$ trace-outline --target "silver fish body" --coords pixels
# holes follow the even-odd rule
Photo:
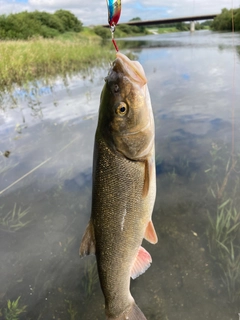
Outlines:
[[[152,243],[157,243],[157,237],[151,219],[156,192],[154,149],[154,123],[151,104],[145,76],[141,65],[136,62],[131,61],[119,52],[107,77],[101,96],[98,125],[95,138],[93,165],[92,211],[90,221],[84,234],[80,248],[80,255],[84,256],[92,253],[96,254],[100,282],[105,299],[105,307],[107,319],[128,320],[142,320],[147,319],[135,303],[130,291],[130,277],[135,278],[144,272],[149,267],[152,260],[150,254],[140,246],[144,237]]]

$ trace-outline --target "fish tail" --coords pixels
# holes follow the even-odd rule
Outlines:
[[[107,320],[141,320],[147,320],[146,318],[140,309],[134,301],[133,303],[129,309],[121,314],[121,315],[116,318],[117,317],[108,317]]]

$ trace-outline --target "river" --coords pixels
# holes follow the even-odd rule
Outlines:
[[[157,197],[152,220],[159,238],[158,244],[154,246],[144,241],[143,245],[151,254],[153,263],[146,273],[131,282],[131,291],[136,301],[148,320],[231,320],[238,320],[240,311],[240,107],[240,34],[197,31],[192,34],[187,32],[155,35],[118,40],[124,52],[131,51],[142,64],[146,74],[155,118],[156,136]],[[2,92],[0,98],[0,254],[0,319],[11,319],[6,300],[18,301],[19,319],[43,320],[58,319],[105,320],[103,296],[99,285],[94,257],[80,259],[78,255],[80,241],[90,216],[92,156],[100,94],[108,71],[107,68],[95,69],[88,75],[75,74],[70,77],[36,81],[25,87],[15,87],[12,92]]]

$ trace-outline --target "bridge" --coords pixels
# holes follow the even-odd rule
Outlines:
[[[195,21],[204,20],[211,20],[215,18],[218,14],[210,14],[206,15],[190,16],[185,17],[173,18],[160,19],[156,20],[143,20],[145,21],[140,20],[136,20],[118,24],[119,25],[128,24],[126,25],[139,26],[145,26],[156,25],[172,23],[185,22],[191,22],[191,31],[194,31],[194,25]],[[103,25],[103,27],[109,27],[109,25]]]

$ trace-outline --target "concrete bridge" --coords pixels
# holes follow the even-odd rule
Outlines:
[[[146,20],[144,21],[140,20],[136,20],[118,24],[118,25],[125,24],[135,26],[145,26],[156,25],[172,23],[183,22],[189,22],[191,23],[191,27],[190,30],[193,31],[194,31],[195,27],[195,21],[204,20],[211,20],[215,18],[218,14],[208,14],[210,15],[205,15],[191,16],[175,18],[170,18],[154,20]],[[103,27],[109,27],[109,25],[103,25]]]

